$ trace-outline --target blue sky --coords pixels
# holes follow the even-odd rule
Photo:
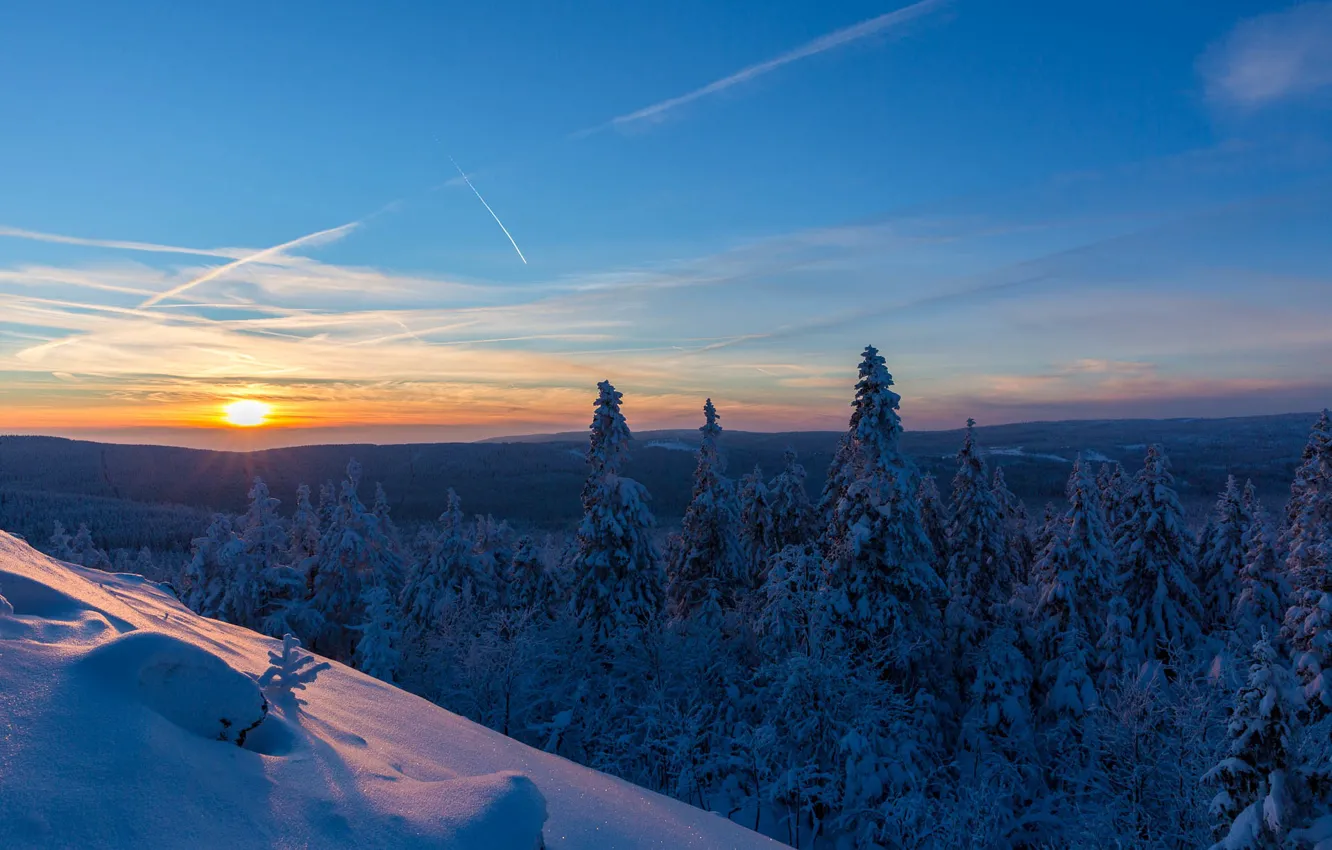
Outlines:
[[[250,442],[449,439],[583,426],[595,381],[608,376],[625,392],[631,423],[638,427],[690,425],[708,394],[733,428],[841,427],[859,348],[871,341],[889,356],[909,428],[1046,418],[1247,414],[1311,409],[1330,402],[1332,352],[1332,5],[1237,2],[1081,4],[926,0],[916,5],[852,1],[832,3],[219,4],[24,3],[5,9],[0,38],[0,429],[218,445],[235,444],[216,412],[237,397],[270,402],[276,426]],[[455,159],[521,248],[525,263],[450,161]]]

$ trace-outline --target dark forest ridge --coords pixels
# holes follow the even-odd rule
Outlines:
[[[274,495],[289,504],[297,486],[340,479],[349,457],[364,464],[367,496],[379,481],[390,495],[395,517],[407,523],[432,519],[443,510],[447,488],[457,490],[468,513],[491,513],[512,522],[547,528],[568,527],[579,515],[578,495],[586,474],[583,432],[571,432],[464,443],[321,445],[243,452],[100,443],[34,436],[0,437],[0,491],[19,491],[62,502],[66,524],[80,522],[80,506],[96,503],[102,512],[126,503],[182,505],[202,511],[241,511],[250,482],[256,475],[268,482]],[[1212,500],[1229,472],[1252,479],[1273,506],[1280,505],[1315,413],[1219,419],[1111,420],[1040,422],[977,427],[977,438],[992,464],[1003,466],[1012,490],[1033,507],[1061,497],[1072,459],[1082,451],[1094,462],[1119,461],[1132,472],[1140,465],[1146,443],[1162,443],[1170,454],[1182,498],[1192,514]],[[627,473],[648,487],[658,519],[667,526],[679,520],[689,495],[698,432],[691,430],[637,431]],[[725,432],[721,441],[731,476],[737,478],[759,465],[769,477],[780,471],[782,454],[788,446],[797,449],[816,495],[837,444],[838,432],[736,432]],[[906,432],[903,448],[947,490],[961,438],[961,430]],[[45,510],[26,509],[20,516],[6,510],[9,528],[41,538],[50,532]]]

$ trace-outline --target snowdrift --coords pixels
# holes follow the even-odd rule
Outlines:
[[[723,819],[525,746],[335,662],[293,700],[266,699],[255,680],[280,642],[192,614],[165,589],[137,576],[103,573],[54,561],[0,531],[0,768],[0,847],[320,847],[452,848],[463,850],[590,848],[774,847],[778,845]]]

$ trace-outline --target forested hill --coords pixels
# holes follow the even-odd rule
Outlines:
[[[401,445],[321,445],[243,453],[99,443],[44,437],[0,437],[0,490],[71,499],[122,500],[234,512],[244,509],[249,482],[257,475],[286,503],[299,485],[340,479],[350,456],[362,462],[366,484],[383,483],[399,521],[431,520],[444,509],[447,489],[457,490],[468,513],[489,513],[517,524],[548,528],[569,527],[579,516],[579,494],[586,472],[583,435],[569,433],[480,442]],[[1182,499],[1191,507],[1211,503],[1229,471],[1252,480],[1273,506],[1281,504],[1315,413],[1223,419],[1076,421],[977,427],[977,438],[992,465],[1002,466],[1012,491],[1033,506],[1062,497],[1072,458],[1081,450],[1094,461],[1118,460],[1131,472],[1140,465],[1146,443],[1160,442],[1170,455]],[[689,498],[698,432],[682,430],[637,432],[626,473],[642,482],[652,494],[654,511],[665,525],[678,520]],[[840,435],[834,432],[726,432],[721,440],[731,476],[738,478],[760,464],[768,478],[781,470],[784,449],[794,447],[808,471],[810,491],[817,494]],[[903,448],[948,491],[961,430],[906,432]]]

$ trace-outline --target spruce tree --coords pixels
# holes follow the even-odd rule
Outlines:
[[[431,630],[446,610],[462,605],[486,608],[498,601],[498,592],[491,564],[478,554],[473,534],[461,506],[461,500],[453,489],[448,489],[445,510],[438,519],[439,532],[431,542],[424,561],[413,571],[411,580],[403,590],[403,607],[410,621],[421,630]]]
[[[740,547],[744,557],[744,570],[743,583],[746,589],[754,589],[761,585],[770,559],[776,550],[776,534],[771,492],[764,482],[761,469],[756,466],[753,472],[742,477],[738,493]]]
[[[933,564],[941,581],[946,577],[950,554],[947,541],[948,529],[951,519],[940,495],[934,475],[926,474],[921,477],[917,493],[923,525],[933,551]]]
[[[1277,557],[1267,517],[1251,481],[1246,483],[1242,497],[1250,522],[1243,539],[1244,563],[1237,580],[1239,590],[1236,595],[1232,617],[1237,642],[1242,646],[1255,644],[1264,632],[1276,638],[1286,610],[1284,600],[1289,593]]]
[[[1008,488],[1002,467],[996,464],[993,475],[992,491],[1005,527],[1005,535],[1008,542],[1016,583],[1025,583],[1036,558],[1036,553],[1029,526],[1030,522],[1025,505]]]
[[[806,487],[807,471],[799,462],[796,451],[788,447],[784,453],[784,470],[774,478],[769,488],[774,538],[773,542],[774,552],[789,546],[801,546],[813,542],[815,531],[815,510],[810,500]]]
[[[576,535],[576,547],[571,564],[574,577],[572,611],[587,640],[600,645],[613,638],[631,640],[652,622],[662,608],[662,569],[650,534],[655,522],[646,502],[651,498],[641,484],[620,474],[627,456],[630,432],[621,410],[622,395],[607,380],[599,384],[587,458],[591,470],[582,492],[583,517]]]
[[[1062,651],[1060,645],[1071,630],[1093,642],[1100,637],[1109,615],[1108,604],[1115,591],[1116,558],[1101,511],[1095,483],[1085,462],[1079,457],[1075,462],[1067,487],[1069,505],[1036,567],[1034,578],[1038,593],[1034,615],[1037,633],[1037,645],[1042,659],[1051,659]]]
[[[1332,541],[1332,423],[1329,412],[1325,408],[1313,427],[1294,477],[1284,525],[1279,543],[1279,550],[1285,555],[1287,573],[1295,589],[1301,591],[1319,586],[1330,566],[1324,556],[1327,542]]]
[[[1193,572],[1193,548],[1169,469],[1169,461],[1161,447],[1153,444],[1148,451],[1143,470],[1138,473],[1127,503],[1128,511],[1118,530],[1117,552],[1120,562],[1119,584],[1126,601],[1139,662],[1154,661],[1167,662],[1172,653],[1193,651],[1201,636],[1202,609],[1197,590],[1188,576]]]
[[[1236,595],[1239,591],[1239,576],[1245,565],[1247,557],[1245,541],[1251,521],[1235,478],[1230,475],[1212,513],[1210,533],[1201,538],[1199,573],[1202,584],[1202,602],[1204,610],[1204,625],[1209,633],[1219,633],[1232,629]]]
[[[53,558],[68,562],[73,562],[74,554],[72,544],[73,539],[66,531],[65,526],[57,519],[53,526],[53,532],[48,541],[47,551]]]
[[[932,552],[915,497],[918,485],[915,467],[900,451],[901,423],[897,410],[901,402],[882,358],[873,346],[866,346],[861,363],[849,429],[840,452],[841,467],[833,471],[842,483],[835,486],[826,541],[828,554],[825,579],[833,642],[861,651],[873,648],[888,663],[906,670],[932,652],[940,639],[936,601],[943,589],[931,564]]]
[[[555,579],[547,568],[535,543],[529,535],[523,535],[518,541],[505,584],[505,606],[514,610],[530,610],[544,617],[552,616],[562,595]]]
[[[1290,831],[1302,825],[1296,821],[1302,796],[1302,776],[1293,751],[1294,734],[1303,701],[1296,682],[1264,635],[1253,647],[1247,682],[1238,692],[1227,728],[1229,743],[1226,756],[1202,780],[1220,787],[1211,805],[1217,847],[1226,850],[1275,850],[1286,847]]]
[[[969,657],[984,641],[998,614],[998,608],[1009,603],[1017,579],[1014,558],[1001,509],[987,480],[985,466],[975,441],[974,420],[968,419],[963,444],[957,455],[957,470],[953,482],[952,520],[948,535],[949,562],[947,572],[949,595],[946,618],[959,675],[965,675],[973,663]]]
[[[193,539],[191,559],[185,567],[183,577],[183,600],[188,607],[203,616],[215,618],[222,614],[224,598],[243,550],[242,540],[234,532],[231,518],[224,514],[215,514],[203,537]]]
[[[321,536],[315,558],[311,604],[322,618],[323,628],[312,644],[324,655],[344,661],[350,660],[353,650],[353,628],[362,622],[364,615],[363,594],[371,587],[380,586],[392,591],[401,584],[402,563],[387,537],[381,532],[378,519],[361,502],[358,493],[361,477],[361,465],[353,459],[349,462],[336,509]]]
[[[307,570],[310,562],[317,550],[320,533],[319,515],[310,500],[311,492],[309,485],[301,484],[297,489],[296,503],[291,522],[287,550],[287,561],[295,569],[303,573]]]
[[[683,620],[698,616],[709,622],[718,623],[724,610],[734,607],[746,572],[737,535],[738,518],[731,484],[722,474],[722,465],[717,443],[722,430],[718,414],[709,398],[704,405],[705,424],[699,429],[702,435],[695,474],[692,498],[683,518],[680,544],[668,568],[667,596],[672,615]]]
[[[401,643],[403,634],[397,616],[397,607],[388,589],[383,587],[371,587],[366,593],[363,602],[365,610],[365,620],[357,629],[359,636],[355,650],[355,666],[364,673],[392,684],[402,663]]]

